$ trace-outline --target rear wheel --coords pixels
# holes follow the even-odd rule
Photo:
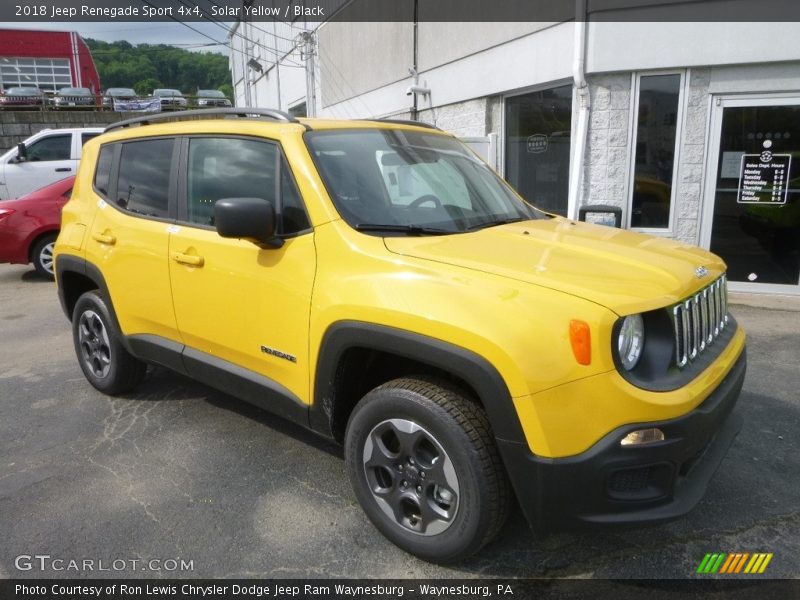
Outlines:
[[[39,275],[50,280],[54,280],[54,268],[53,253],[54,245],[58,234],[52,234],[48,234],[39,239],[34,246],[31,252],[31,258],[34,266]]]
[[[346,432],[345,449],[347,467],[354,491],[364,511],[376,527],[391,541],[403,549],[424,559],[436,562],[456,561],[475,553],[495,536],[503,524],[509,511],[510,491],[486,415],[481,408],[456,388],[443,381],[407,378],[391,381],[369,392],[354,409]]]
[[[117,395],[131,390],[141,382],[146,372],[146,364],[132,356],[121,344],[105,301],[99,292],[95,290],[82,294],[74,307],[72,322],[74,346],[80,366],[87,380],[98,390],[110,395]]]

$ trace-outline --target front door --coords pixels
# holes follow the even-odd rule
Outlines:
[[[277,144],[263,139],[207,136],[186,138],[187,174],[183,186],[179,225],[173,229],[169,246],[169,267],[177,325],[188,352],[201,352],[204,360],[217,359],[229,370],[236,366],[276,382],[300,398],[308,398],[308,332],[311,296],[316,264],[313,234],[292,176]],[[278,209],[278,231],[285,240],[281,248],[261,248],[248,241],[220,237],[214,226],[214,203],[228,197],[257,197],[271,201]]]
[[[778,97],[717,98],[713,112],[705,202],[703,243],[726,261],[731,288],[741,290],[800,294],[800,97]]]

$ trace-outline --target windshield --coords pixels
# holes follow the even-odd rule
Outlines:
[[[220,91],[214,90],[198,90],[197,95],[202,97],[225,98],[224,94]]]
[[[61,88],[59,92],[60,94],[81,95],[90,95],[91,93],[89,89],[85,88],[79,88],[68,87],[64,88]]]
[[[7,95],[31,96],[40,95],[43,93],[37,88],[27,87],[13,87],[7,89]]]
[[[548,217],[524,202],[490,169],[465,146],[452,137],[398,129],[314,131],[305,134],[307,144],[339,213],[354,228],[364,231],[402,235],[458,233],[510,222]]]
[[[111,88],[107,91],[107,95],[112,96],[135,96],[136,94],[134,90],[130,88]]]

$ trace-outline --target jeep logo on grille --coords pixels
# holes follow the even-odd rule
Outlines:
[[[697,278],[702,278],[708,275],[708,269],[704,266],[701,265],[695,269],[695,274]]]

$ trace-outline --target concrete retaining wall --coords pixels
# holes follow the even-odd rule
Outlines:
[[[140,114],[112,112],[76,111],[0,111],[0,155],[34,133],[47,128],[53,129],[83,127],[101,127],[123,119],[142,115]]]

